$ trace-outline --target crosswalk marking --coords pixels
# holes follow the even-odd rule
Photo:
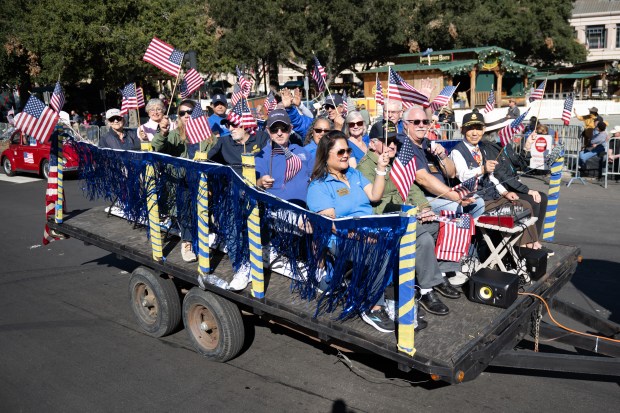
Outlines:
[[[35,182],[43,180],[41,179],[43,178],[36,177],[20,176],[16,176],[10,177],[3,174],[1,174],[0,177],[0,181],[2,181],[19,184]]]

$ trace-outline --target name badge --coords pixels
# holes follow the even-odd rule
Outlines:
[[[435,164],[429,163],[428,166],[429,171],[434,174],[435,173],[439,173],[439,171]]]
[[[345,187],[346,188],[341,188],[336,191],[339,196],[345,196],[349,194],[350,193],[349,189]]]

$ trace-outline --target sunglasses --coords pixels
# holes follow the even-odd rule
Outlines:
[[[418,124],[419,126],[422,122],[423,125],[428,125],[430,124],[430,120],[426,119],[423,120],[417,119],[413,120],[405,120],[406,123],[412,123],[417,126]]]
[[[182,117],[186,115],[191,115],[193,111],[193,109],[189,109],[191,110],[180,110],[178,113],[179,117]]]
[[[360,127],[364,126],[364,121],[362,120],[363,121],[353,122],[349,122],[348,124],[349,128],[352,128],[356,126]]]
[[[123,120],[123,118],[119,116],[114,116],[108,119],[110,123],[118,122],[122,122]]]
[[[313,128],[314,132],[318,134],[323,133],[327,133],[331,130],[329,129],[327,129]]]
[[[325,110],[334,110],[335,108],[335,106],[331,105],[324,105]]]
[[[279,132],[286,133],[287,133],[290,131],[290,127],[289,126],[281,125],[274,125],[269,128],[269,132],[275,134]]]
[[[336,152],[335,152],[338,157],[342,157],[346,154],[345,153],[348,155],[351,155],[352,151],[353,151],[352,148],[348,148],[346,149],[341,149]]]

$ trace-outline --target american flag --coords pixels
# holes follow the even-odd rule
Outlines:
[[[431,108],[435,111],[440,110],[443,106],[447,105],[452,96],[456,90],[456,86],[446,86],[435,98],[431,104]]]
[[[246,99],[242,97],[233,107],[227,117],[228,120],[237,127],[242,127],[245,129],[253,129],[257,127],[257,123],[248,106]]]
[[[129,110],[138,109],[138,102],[136,94],[136,87],[134,83],[129,83],[121,90],[122,98],[121,111],[121,115],[127,114]]]
[[[176,77],[179,74],[184,55],[182,51],[176,49],[172,46],[154,37],[147,48],[143,60],[152,64],[169,74]]]
[[[197,90],[204,84],[204,81],[199,73],[195,69],[191,68],[185,75],[180,87],[181,95],[182,99],[187,99]]]
[[[137,103],[139,108],[144,107],[145,107],[145,102],[143,89],[141,87],[137,87],[136,90]]]
[[[231,95],[231,106],[235,106],[240,100],[243,96],[243,92],[239,84],[235,83],[232,94]]]
[[[486,102],[484,111],[487,113],[492,112],[490,111],[494,110],[495,104],[495,97],[494,92],[495,91],[491,90]]]
[[[212,133],[208,123],[208,119],[205,114],[200,105],[201,104],[197,104],[192,111],[189,119],[187,120],[186,129],[187,138],[191,144],[195,144],[210,138]]]
[[[384,103],[384,98],[381,83],[378,78],[377,76],[376,83],[375,99],[377,105],[381,104],[382,106]]]
[[[409,138],[405,138],[399,150],[390,173],[390,178],[397,188],[403,200],[406,200],[411,186],[415,180],[416,174],[416,164],[414,156],[414,148]]]
[[[507,144],[511,143],[514,135],[522,132],[526,128],[522,123],[526,116],[529,112],[529,108],[528,110],[518,117],[509,125],[503,128],[499,131],[499,135],[500,141],[501,146],[506,146]]]
[[[60,112],[65,102],[65,97],[64,92],[59,82],[57,82],[54,89],[53,93],[51,97],[49,106],[57,112]]]
[[[34,164],[34,160],[33,153],[28,152],[24,152],[24,161],[25,163]]]
[[[237,65],[236,70],[238,78],[238,83],[241,91],[244,97],[247,98],[249,97],[251,90],[252,86],[253,88],[254,83],[253,79],[248,80],[245,76],[245,74],[240,70],[238,66]]]
[[[471,214],[457,214],[452,211],[441,210],[441,216],[453,218],[450,222],[440,221],[440,227],[435,249],[435,253],[438,260],[459,262],[463,255],[467,254],[471,242],[471,238],[475,233],[475,225],[472,225],[473,220]]]
[[[343,101],[341,114],[344,118],[345,117],[348,111],[348,98],[345,90],[342,94],[342,99]]]
[[[39,99],[31,95],[23,111],[16,116],[15,123],[15,129],[20,130],[24,133],[33,137],[42,142],[51,135],[59,119],[58,113],[48,107]]]
[[[562,117],[562,119],[564,123],[564,125],[568,125],[570,122],[572,115],[572,111],[574,99],[573,95],[569,95],[565,100],[563,108]]]
[[[277,102],[275,98],[273,91],[270,91],[267,97],[264,102],[263,106],[266,113],[266,114],[270,114],[268,113],[273,110],[277,107]]]
[[[543,97],[544,92],[545,88],[546,80],[545,80],[534,90],[529,98],[530,103],[531,102],[542,99]]]
[[[286,166],[284,182],[286,183],[296,176],[297,173],[301,170],[302,164],[301,158],[296,155],[292,153],[288,147],[284,147],[273,141],[271,142],[275,145],[272,148],[272,156],[279,154],[285,155],[286,160]]]
[[[429,106],[428,96],[426,96],[410,85],[396,72],[389,68],[388,85],[388,95],[391,100],[401,101],[404,108],[408,108],[416,105]]]
[[[317,57],[315,55],[314,60],[314,68],[312,72],[312,76],[315,81],[317,85],[318,93],[322,93],[326,88],[326,84],[325,79],[328,77],[324,69],[321,65]]]
[[[461,199],[462,199],[469,194],[477,191],[478,185],[478,177],[477,175],[453,187],[451,190],[457,192]]]

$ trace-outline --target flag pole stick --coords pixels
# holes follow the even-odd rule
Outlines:
[[[384,112],[387,115],[389,108],[390,93],[389,92],[389,81],[390,77],[391,65],[388,65],[388,73],[387,96],[386,96]],[[388,127],[384,128],[385,132],[384,137],[385,143],[386,149],[388,144],[387,141],[387,128]],[[384,119],[385,123],[386,127],[387,125],[388,119]],[[398,129],[396,125],[395,125],[397,129],[398,132]]]
[[[169,104],[166,115],[167,117],[169,114],[169,112],[171,108],[172,102],[173,102],[176,90],[181,73],[182,69],[182,68],[180,65],[179,71],[177,75]]]
[[[327,90],[328,94],[328,96],[331,95],[333,96],[329,88],[327,81],[325,79],[325,89]],[[342,115],[340,111],[336,105],[335,109],[338,115],[340,116]],[[313,49],[312,52],[315,58],[316,58],[316,55]]]

